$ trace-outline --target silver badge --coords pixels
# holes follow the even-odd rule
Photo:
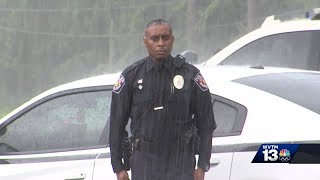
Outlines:
[[[184,85],[184,78],[180,75],[176,75],[173,80],[173,85],[174,83],[175,88],[180,89],[182,89]]]
[[[140,85],[138,87],[140,90],[144,88],[142,87],[144,86]]]
[[[141,79],[137,81],[139,83],[137,84],[142,84],[143,80]]]

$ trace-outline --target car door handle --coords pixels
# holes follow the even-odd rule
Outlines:
[[[64,178],[64,180],[84,180],[86,176],[84,173],[81,173],[81,174],[68,177]]]
[[[216,158],[211,158],[210,161],[210,166],[218,165],[220,163],[220,159]]]

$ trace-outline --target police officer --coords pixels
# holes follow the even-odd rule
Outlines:
[[[165,20],[161,19],[154,19],[146,25],[144,35],[144,43],[148,52],[149,56],[133,64],[125,69],[120,76],[113,89],[110,118],[110,139],[111,159],[112,167],[117,176],[118,180],[125,180],[129,179],[128,175],[123,163],[122,146],[122,142],[126,135],[125,127],[130,117],[132,121],[130,128],[134,138],[134,149],[130,161],[132,180],[203,180],[205,173],[209,168],[209,162],[211,154],[212,141],[212,133],[216,126],[213,114],[213,109],[209,89],[203,77],[197,68],[190,64],[185,62],[183,58],[179,55],[175,58],[171,57],[171,52],[174,41],[171,25]],[[200,136],[199,149],[199,159],[197,165],[195,161],[194,128]]]

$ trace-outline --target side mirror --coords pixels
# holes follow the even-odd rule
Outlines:
[[[186,61],[192,64],[194,64],[198,62],[198,55],[195,51],[189,50],[185,50],[187,51],[182,52],[180,55],[184,57],[185,59],[186,57]]]

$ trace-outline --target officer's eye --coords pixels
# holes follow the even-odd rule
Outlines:
[[[166,41],[170,39],[170,35],[165,35],[161,37],[163,41]]]
[[[151,36],[150,39],[151,40],[155,42],[156,42],[160,40],[160,36]]]

